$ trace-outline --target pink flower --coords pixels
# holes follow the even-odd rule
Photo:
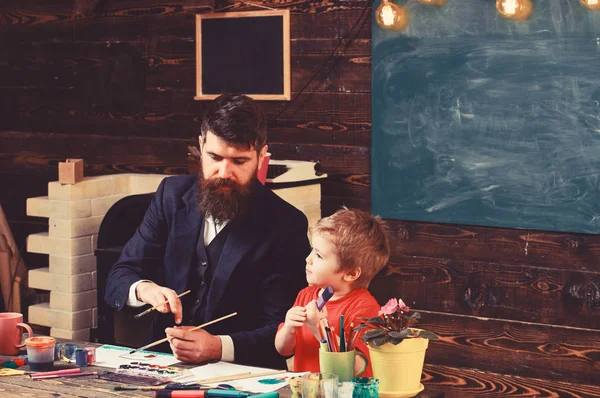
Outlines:
[[[395,313],[396,313],[398,306],[398,300],[394,298],[392,298],[384,305],[378,313],[378,315],[391,315]]]
[[[402,299],[398,299],[398,305],[401,311],[408,312],[410,309],[403,301]]]

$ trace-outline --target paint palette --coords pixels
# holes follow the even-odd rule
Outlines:
[[[152,378],[140,376],[133,376],[109,371],[105,371],[99,373],[97,377],[100,379],[126,384],[131,384],[139,386],[156,386],[164,384],[168,384],[166,382]]]
[[[193,374],[188,370],[176,367],[152,364],[139,361],[135,361],[128,364],[123,364],[116,368],[114,373],[122,375],[142,377],[152,379],[163,383],[167,383],[180,378],[188,377]]]

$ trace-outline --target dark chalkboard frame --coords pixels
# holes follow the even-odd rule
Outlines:
[[[283,56],[282,64],[283,84],[283,92],[275,94],[260,92],[246,92],[243,88],[231,90],[227,93],[242,93],[258,100],[291,100],[291,78],[290,55],[290,13],[287,9],[285,10],[250,11],[238,12],[228,12],[216,14],[196,14],[196,93],[195,100],[212,100],[225,93],[203,93],[203,64],[207,62],[213,62],[215,59],[203,59],[202,54],[202,45],[204,40],[219,40],[215,37],[208,36],[202,36],[202,22],[207,19],[216,20],[220,20],[236,18],[256,18],[256,24],[261,24],[261,19],[273,17],[280,17],[282,25],[283,47],[281,52]],[[222,56],[227,58],[228,52],[223,50]]]

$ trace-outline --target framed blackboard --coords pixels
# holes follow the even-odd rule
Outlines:
[[[290,67],[290,17],[289,10],[267,10],[269,11],[233,12],[210,14],[200,14],[196,16],[196,71],[197,79],[195,100],[211,100],[225,93],[242,93],[259,100],[291,100]]]
[[[462,0],[449,2],[443,8],[429,8],[417,2],[406,2],[411,19],[406,33],[385,31],[373,22],[372,64],[372,211],[386,218],[433,222],[600,234],[600,13],[588,10],[576,0],[536,0],[534,13],[529,21],[520,23],[507,20],[497,14],[494,1]]]

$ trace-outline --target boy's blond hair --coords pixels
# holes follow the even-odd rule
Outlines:
[[[361,272],[360,277],[354,282],[353,287],[367,287],[376,274],[386,265],[390,255],[390,251],[385,224],[380,217],[374,216],[367,212],[343,207],[331,216],[323,218],[310,228],[310,234],[326,235],[334,245],[339,264],[340,270],[350,271],[360,268]]]

